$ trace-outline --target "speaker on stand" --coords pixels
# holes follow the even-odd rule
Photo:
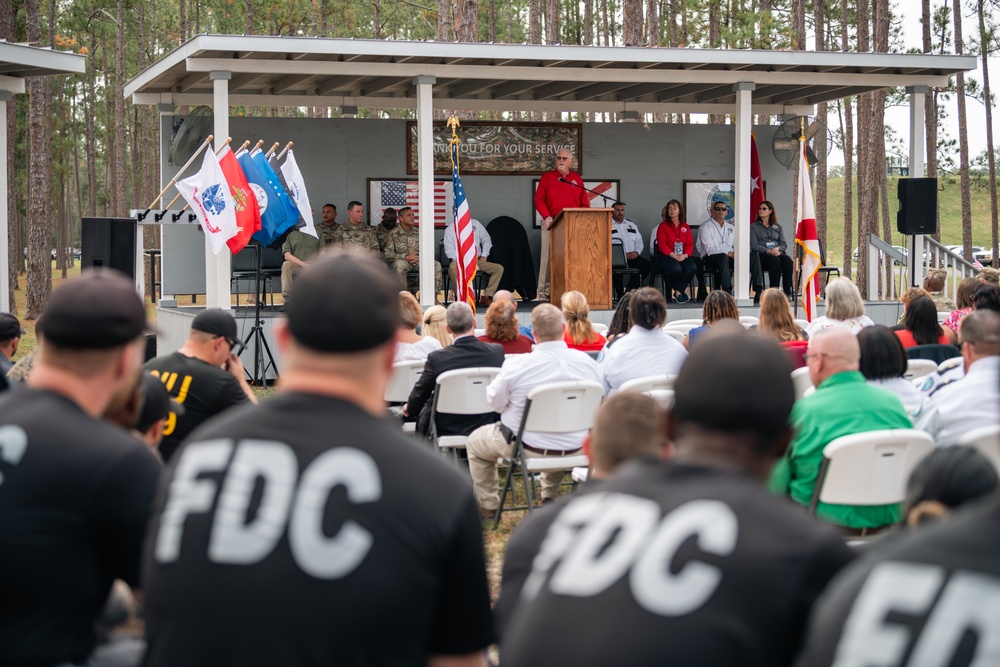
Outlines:
[[[136,259],[137,225],[135,218],[82,218],[81,254],[81,268],[108,267],[122,272],[134,282],[137,274]]]
[[[908,250],[910,286],[917,286],[923,273],[922,266],[924,251],[922,242],[918,242],[918,236],[935,233],[937,229],[937,201],[938,187],[936,178],[901,178],[898,182],[897,193],[899,205],[897,216],[897,231],[908,236],[906,246]]]

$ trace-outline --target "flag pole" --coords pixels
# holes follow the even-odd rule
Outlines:
[[[232,141],[232,137],[228,137],[222,145],[216,152],[216,156],[218,157]],[[179,192],[172,201],[165,207],[168,211],[174,203],[182,196]],[[185,205],[185,207],[181,210],[182,212],[188,208],[189,208],[189,205]],[[250,142],[246,142],[244,145],[248,144]]]
[[[214,138],[213,135],[208,135],[206,139],[198,149],[181,168],[159,194],[151,203],[146,209],[150,211],[157,202],[160,201],[169,188],[174,185],[180,176],[192,163],[211,142]]]
[[[793,297],[793,317],[797,318],[798,314],[799,299],[798,295],[801,287],[801,280],[802,264],[801,260],[803,249],[796,244],[796,251],[794,261],[795,285]],[[805,117],[800,117],[800,123],[799,152],[801,153],[804,149]],[[797,210],[799,219],[802,217],[802,212]],[[796,226],[800,221],[796,220]],[[801,164],[801,160],[798,160],[799,164]]]
[[[270,158],[274,153],[278,146],[280,146],[280,142],[275,142],[272,146],[265,154],[265,159],[270,159]]]
[[[276,160],[281,160],[281,159],[293,145],[294,143],[293,141],[289,141],[286,145],[284,149],[276,156]]]

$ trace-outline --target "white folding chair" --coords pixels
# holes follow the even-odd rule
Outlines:
[[[602,335],[606,334],[609,328],[607,324],[594,322],[592,324],[593,330]]]
[[[907,368],[904,374],[904,378],[911,380],[923,377],[938,371],[938,364],[931,360],[925,359],[909,359],[907,363]]]
[[[535,504],[534,473],[568,471],[578,467],[589,467],[589,458],[583,453],[560,456],[525,456],[522,439],[525,431],[544,433],[564,433],[589,429],[603,400],[604,391],[601,383],[586,381],[564,381],[540,385],[528,393],[524,412],[515,439],[512,455],[502,460],[508,467],[493,525],[497,529],[503,511],[527,509],[530,513]],[[523,476],[527,505],[505,508],[504,504],[508,495],[513,495],[513,477],[519,471]]]
[[[646,376],[637,378],[624,382],[619,388],[619,392],[630,391],[640,393],[644,393],[653,390],[672,390],[677,376],[663,374],[662,375]]]
[[[384,399],[389,404],[404,404],[408,399],[411,391],[422,373],[425,364],[424,360],[411,360],[393,363],[393,371],[385,390]],[[404,432],[411,433],[415,432],[416,422],[405,422],[402,428]]]
[[[740,316],[738,321],[742,324],[747,325],[759,325],[760,321],[758,317],[752,316]]]
[[[686,336],[686,332],[674,329],[669,329],[663,328],[664,333],[665,333],[679,342],[683,343],[683,341]]]
[[[447,452],[453,459],[457,459],[457,450],[466,448],[469,435],[439,435],[437,431],[436,418],[439,413],[454,415],[480,415],[493,413],[494,409],[488,403],[486,397],[486,389],[499,372],[500,368],[490,367],[477,367],[447,371],[437,377],[430,415],[430,429],[431,439],[435,441],[442,452]]]
[[[802,367],[792,371],[791,376],[795,392],[795,397],[797,401],[806,395],[807,390],[813,387],[812,380],[811,380],[808,367]]]
[[[810,503],[809,512],[815,516],[818,503],[859,506],[873,506],[899,503],[905,500],[907,482],[914,467],[935,448],[933,438],[925,431],[914,429],[893,429],[861,433],[836,438],[824,447],[823,460]]]
[[[642,392],[654,399],[664,410],[670,410],[673,405],[675,397],[675,393],[673,389],[655,389]]]
[[[681,321],[669,323],[664,326],[663,330],[667,332],[677,331],[686,334],[691,330],[702,325],[702,321]]]
[[[1000,472],[1000,425],[992,425],[974,429],[966,433],[959,439],[958,444],[968,446],[975,449],[985,456],[993,465],[998,472]]]
[[[485,328],[475,328],[474,331],[474,335],[477,337],[486,335],[485,334]]]
[[[937,367],[937,372],[944,374],[943,373],[964,364],[964,359],[962,356],[958,356],[942,361]]]
[[[796,325],[800,327],[803,331],[804,330],[809,326],[809,322],[807,320],[803,319],[795,319],[794,321]]]
[[[667,322],[664,326],[666,327],[672,325],[686,325],[701,326],[703,323],[702,319],[689,318],[687,319],[679,319]]]

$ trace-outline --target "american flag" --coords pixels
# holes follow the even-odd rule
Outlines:
[[[407,205],[413,209],[416,225],[420,224],[419,191],[417,181],[397,180],[384,180],[371,183],[370,202],[370,224],[375,225],[381,222],[383,211],[388,208],[398,209]],[[449,218],[454,198],[451,181],[434,181],[434,225],[444,227],[450,222]]]
[[[454,187],[454,211],[455,237],[457,245],[456,290],[456,300],[461,300],[467,302],[475,313],[476,307],[474,291],[472,287],[477,268],[476,245],[471,220],[471,214],[461,181],[458,168],[457,144],[452,144],[452,180]]]

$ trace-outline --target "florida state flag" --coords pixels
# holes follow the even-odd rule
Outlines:
[[[800,284],[802,288],[802,301],[807,321],[812,322],[814,318],[816,305],[819,294],[819,283],[818,270],[822,264],[820,254],[814,207],[804,136],[800,141],[800,153],[798,183],[798,208],[799,218],[796,234],[796,242],[803,250],[800,271]]]

